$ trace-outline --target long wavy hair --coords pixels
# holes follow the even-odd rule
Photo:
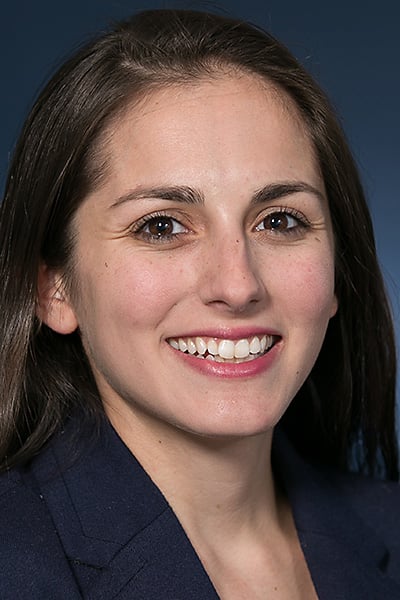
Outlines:
[[[339,303],[338,313],[330,322],[322,350],[309,377],[285,414],[281,424],[302,454],[345,470],[351,468],[396,479],[399,474],[395,428],[395,344],[390,310],[377,260],[370,216],[357,170],[341,129],[324,93],[289,51],[271,35],[250,24],[212,14],[181,10],[150,10],[135,15],[84,46],[61,67],[39,96],[26,122],[15,151],[0,212],[0,403],[0,469],[6,469],[26,462],[39,451],[70,411],[78,406],[93,415],[102,412],[101,402],[78,332],[63,337],[39,322],[36,315],[38,269],[41,263],[62,269],[67,278],[71,271],[71,255],[74,242],[71,221],[81,202],[99,183],[106,172],[100,156],[102,133],[127,105],[161,87],[210,78],[222,72],[243,72],[258,75],[294,101],[312,142],[326,188],[335,238],[336,292]]]

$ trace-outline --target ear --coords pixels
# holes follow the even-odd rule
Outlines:
[[[62,277],[58,271],[50,268],[44,264],[40,265],[38,276],[36,316],[50,328],[56,332],[62,334],[67,334],[71,333],[77,329],[78,324],[74,310],[66,292]]]

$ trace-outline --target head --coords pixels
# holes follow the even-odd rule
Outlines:
[[[56,331],[42,323],[40,305],[52,306],[56,312],[68,295],[79,295],[73,258],[76,241],[73,220],[84,200],[103,185],[110,173],[108,130],[127,110],[160,91],[236,75],[255,76],[275,90],[282,100],[292,104],[312,145],[328,199],[335,249],[335,294],[339,309],[330,321],[322,349],[309,375],[283,418],[283,424],[303,454],[316,451],[324,462],[346,466],[353,441],[362,439],[362,461],[373,470],[380,453],[390,476],[396,475],[393,417],[394,403],[394,349],[389,310],[377,261],[370,218],[357,172],[341,130],[323,93],[288,51],[273,38],[252,26],[213,15],[188,11],[148,11],[120,24],[82,49],[59,70],[38,99],[26,123],[12,161],[0,222],[2,289],[1,293],[3,354],[2,361],[4,392],[4,453],[9,455],[9,463],[25,460],[42,445],[68,411],[84,402],[85,409],[98,414],[102,409],[99,394],[78,330]],[[48,288],[49,272],[57,275],[54,285]],[[46,299],[46,289],[52,290]]]

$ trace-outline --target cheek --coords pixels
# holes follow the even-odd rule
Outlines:
[[[127,327],[144,328],[149,325],[156,325],[182,296],[183,291],[187,286],[184,275],[178,271],[170,261],[164,261],[149,259],[135,259],[123,264],[109,260],[105,262],[104,267],[95,274],[91,273],[82,278],[84,282],[82,292],[84,298],[83,305],[83,318],[90,322],[95,318],[96,326],[99,330],[101,324],[110,331]]]
[[[309,256],[296,259],[292,258],[286,269],[286,276],[282,277],[283,286],[282,295],[285,296],[287,303],[296,314],[311,323],[321,319],[325,320],[331,318],[335,313],[337,309],[337,303],[335,295],[334,278],[334,264],[329,255],[322,261],[320,256],[309,255]]]

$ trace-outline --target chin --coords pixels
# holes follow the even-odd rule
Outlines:
[[[267,417],[265,413],[261,416],[256,417],[255,415],[247,416],[242,413],[239,417],[231,418],[226,415],[221,418],[216,418],[213,422],[201,423],[197,422],[190,425],[177,426],[189,434],[203,438],[218,439],[224,440],[229,439],[231,440],[261,435],[272,431],[280,419],[281,415],[275,416],[270,415]]]

